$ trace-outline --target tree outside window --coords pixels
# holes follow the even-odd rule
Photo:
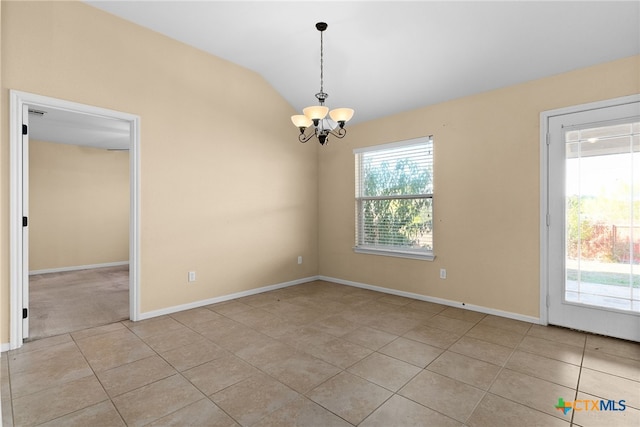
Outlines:
[[[419,257],[429,258],[433,253],[433,141],[431,137],[369,148],[356,152],[356,198],[357,222],[356,251],[376,252],[389,255],[413,254]]]

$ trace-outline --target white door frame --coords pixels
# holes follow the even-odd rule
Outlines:
[[[548,162],[549,158],[549,137],[550,139],[549,123],[550,119],[557,116],[592,110],[626,104],[640,101],[640,94],[605,100],[557,109],[541,112],[540,118],[540,229],[540,323],[548,326],[549,289],[549,255],[548,246],[550,242],[549,237],[548,227],[550,219],[548,215],[549,209],[549,196],[548,192],[549,176]]]
[[[105,117],[130,122],[130,215],[129,238],[129,318],[134,321],[139,320],[140,314],[140,202],[140,117],[136,115],[14,90],[10,90],[10,266],[10,349],[20,348],[23,343],[23,324],[22,320],[24,272],[28,265],[24,265],[22,255],[24,250],[22,221],[23,213],[23,165],[22,138],[22,116],[23,106],[61,109],[77,113]]]

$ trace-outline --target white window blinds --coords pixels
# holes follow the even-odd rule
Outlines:
[[[424,259],[433,259],[433,217],[433,137],[424,137],[416,139],[354,150],[356,175],[356,251],[361,252],[414,257]]]

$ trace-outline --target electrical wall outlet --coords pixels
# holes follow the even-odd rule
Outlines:
[[[299,265],[303,263],[303,259],[302,256],[298,256],[297,261],[297,262]]]
[[[188,273],[188,282],[195,282],[196,280],[196,273],[195,271],[191,271],[189,272]]]
[[[447,275],[446,269],[442,268],[440,270],[440,279],[446,279]]]

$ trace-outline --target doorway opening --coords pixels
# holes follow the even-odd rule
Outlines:
[[[139,117],[130,114],[23,92],[10,91],[11,122],[10,137],[11,212],[10,221],[10,349],[19,348],[25,339],[42,337],[107,323],[115,316],[139,320]],[[109,314],[99,313],[100,295],[95,293],[98,288],[108,292],[121,301],[119,311]],[[124,191],[116,200],[104,200],[100,197],[123,187],[123,182],[111,184],[110,179],[126,181]],[[92,254],[83,238],[88,242],[111,240],[106,246]],[[82,212],[82,204],[78,204],[78,198],[85,198],[87,203],[101,206],[87,206],[94,211]],[[105,187],[91,191],[87,186],[95,179],[102,182]],[[38,186],[30,203],[30,176]],[[69,182],[75,191],[65,191],[59,187]],[[72,158],[76,161],[73,171],[63,169],[72,164]],[[101,316],[107,316],[107,321],[101,320]]]

